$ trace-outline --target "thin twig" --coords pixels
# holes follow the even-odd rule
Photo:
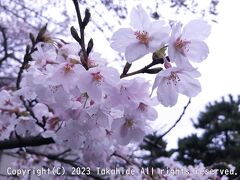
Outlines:
[[[123,71],[120,77],[121,77],[127,74],[130,69],[130,68],[132,64],[131,64],[127,62],[124,67],[123,70]]]
[[[164,133],[160,136],[159,137],[158,139],[161,139],[171,131],[180,121],[185,113],[186,109],[187,109],[191,102],[191,98],[190,97],[188,103],[184,106],[183,111],[179,117],[173,125]]]
[[[81,49],[80,53],[81,61],[82,65],[86,68],[84,69],[88,69],[88,55],[86,51],[85,43],[85,39],[84,35],[85,25],[83,23],[79,7],[78,0],[73,0],[73,1],[77,15],[78,22],[80,30],[80,40],[79,45],[80,43]]]
[[[148,72],[152,66],[153,67],[155,65],[160,64],[160,60],[155,61],[154,59],[151,63],[141,69],[138,70],[130,73],[128,73],[126,72],[130,69],[126,69],[128,70],[124,72],[124,70],[120,77],[121,78],[123,78],[138,74],[143,73],[148,73]],[[124,68],[128,65],[126,64]]]

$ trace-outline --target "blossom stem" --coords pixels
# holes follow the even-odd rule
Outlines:
[[[124,67],[123,71],[121,75],[122,76],[126,75],[128,71],[129,71],[132,64],[131,64],[127,62]]]
[[[84,35],[85,25],[84,25],[82,20],[80,11],[79,7],[78,0],[73,0],[73,1],[77,15],[78,22],[80,30],[80,40],[79,45],[80,43],[81,49],[80,53],[81,61],[82,65],[84,66],[87,71],[88,69],[88,62],[87,64],[88,59],[88,55],[86,51],[85,43],[85,39]]]
[[[154,66],[155,65],[160,64],[161,61],[163,61],[163,58],[162,58],[158,60],[154,60],[149,64],[141,69],[138,70],[130,73],[126,73],[128,72],[129,68],[126,72],[125,74],[123,69],[123,72],[120,77],[121,79],[127,77],[142,73],[148,73],[153,74],[150,68]],[[163,68],[159,68],[159,70],[155,72],[155,74],[161,71],[162,69]],[[124,68],[128,65],[126,64]]]

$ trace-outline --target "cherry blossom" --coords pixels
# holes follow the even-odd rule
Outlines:
[[[115,32],[112,37],[112,41],[111,46],[114,50],[125,53],[125,57],[128,62],[131,63],[151,52],[155,52],[156,50],[161,49],[168,40],[169,36],[170,29],[168,25],[162,20],[155,21],[151,22],[149,17],[141,6],[138,6],[132,10],[131,15],[131,23],[132,28],[122,28]]]
[[[2,114],[0,114],[0,140],[10,139],[9,138],[10,136],[12,131],[15,129],[15,126],[18,122],[15,115],[10,115],[6,113]]]
[[[171,61],[176,63],[178,67],[179,66],[191,66],[189,62],[189,60],[190,60],[194,62],[200,62],[207,58],[209,51],[207,44],[202,40],[204,40],[209,36],[211,28],[209,24],[205,21],[200,19],[196,20],[193,20],[186,24],[184,28],[182,30],[182,25],[179,21],[173,25],[171,34],[168,46],[168,54]]]
[[[92,68],[87,71],[79,76],[79,82],[78,87],[82,93],[83,93],[87,92],[88,96],[93,100],[96,101],[100,101],[102,97],[103,94],[104,96],[103,92],[107,92],[110,87],[113,87],[117,85],[120,80],[119,76],[120,76],[117,70],[113,68],[109,67],[108,68],[94,67],[96,68]]]
[[[138,142],[142,141],[143,137],[146,135],[147,131],[147,124],[146,119],[142,119],[134,113],[135,112],[128,109],[126,109],[125,112],[124,116],[121,118],[114,119],[112,126],[113,132],[118,142],[122,145],[126,145],[130,143],[131,142]]]
[[[49,112],[49,109],[45,104],[41,103],[37,103],[33,108],[34,113],[37,119],[42,120],[42,118],[47,118],[52,116],[52,113]]]
[[[200,76],[200,74],[197,70],[193,68],[189,69],[176,67],[172,67],[160,72],[159,72],[155,79],[155,81],[153,87],[153,91],[156,87],[157,89],[157,97],[158,99],[162,104],[163,105],[167,107],[170,106],[174,106],[177,102],[178,97],[178,93],[180,93],[189,97],[193,97],[197,95],[201,90],[201,86],[199,82],[196,78]]]
[[[56,59],[57,55],[55,47],[51,44],[45,43],[40,43],[37,45],[37,49],[39,49],[32,54],[32,58],[34,59],[33,64],[34,62],[36,66],[39,66],[39,68],[42,68],[48,64],[55,63],[56,63]]]
[[[53,71],[50,77],[49,77],[53,83],[52,85],[56,86],[61,85],[64,89],[64,90],[68,92],[76,87],[76,83],[80,80],[79,79],[85,71],[84,67],[80,64],[66,63],[62,63],[54,67],[56,68],[50,71]]]

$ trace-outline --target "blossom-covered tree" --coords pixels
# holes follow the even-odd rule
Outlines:
[[[151,20],[146,11],[139,4],[131,12],[131,24],[132,28],[124,27],[115,32],[111,39],[111,47],[117,51],[124,53],[127,61],[121,74],[115,67],[111,67],[106,59],[102,58],[100,53],[94,51],[94,42],[92,38],[87,41],[85,34],[85,29],[91,21],[91,13],[87,8],[83,16],[80,11],[78,1],[72,0],[77,14],[79,29],[71,27],[71,35],[77,42],[68,42],[54,37],[47,30],[47,25],[41,28],[37,35],[30,33],[31,45],[27,45],[22,63],[17,75],[15,87],[11,86],[1,86],[0,97],[0,150],[9,155],[15,154],[19,159],[13,164],[15,168],[32,166],[36,169],[40,167],[46,167],[52,169],[44,176],[55,175],[61,175],[86,178],[86,176],[94,178],[125,178],[127,166],[136,172],[129,178],[164,177],[171,178],[164,174],[142,174],[138,163],[127,158],[127,148],[132,144],[140,143],[145,135],[153,131],[148,122],[156,120],[158,116],[155,107],[155,99],[164,106],[174,106],[177,101],[178,93],[191,97],[195,96],[202,90],[197,78],[201,75],[188,60],[200,62],[208,57],[208,47],[203,41],[210,33],[210,25],[205,21],[201,19],[190,21],[182,35],[175,36],[175,28],[181,22],[171,25],[164,20]],[[151,59],[146,59],[146,66],[136,71],[130,71],[132,64],[150,53],[156,55]],[[107,168],[125,168],[120,175],[114,174],[99,173],[99,168]],[[200,24],[202,29],[206,30],[203,35],[190,32],[192,25],[196,23]],[[141,73],[146,73],[155,75],[155,81],[152,85],[147,79],[135,76]],[[183,178],[192,174],[189,166],[186,174],[182,174]],[[56,165],[62,171],[55,171]],[[216,174],[212,174],[208,177],[216,177]],[[185,61],[188,63],[178,63],[178,61]],[[169,166],[176,167],[171,162]],[[13,173],[7,175],[18,175]]]

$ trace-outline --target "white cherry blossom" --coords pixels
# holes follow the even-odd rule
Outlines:
[[[173,25],[171,34],[168,46],[168,54],[171,61],[176,63],[178,67],[179,66],[186,66],[191,67],[189,60],[193,61],[194,62],[200,62],[207,58],[209,51],[208,47],[204,40],[209,36],[211,29],[210,25],[209,25],[206,21],[200,19],[196,20],[193,20],[186,24],[184,28],[182,30],[182,25],[179,21]]]
[[[116,86],[119,82],[120,80],[120,76],[117,70],[113,68],[109,67],[94,67],[96,68],[92,68],[87,71],[86,71],[79,76],[79,80],[78,87],[82,93],[85,93],[86,92],[91,99],[95,101],[100,101],[103,96],[104,95],[108,92],[109,88]]]
[[[132,10],[131,15],[131,23],[132,28],[122,28],[115,32],[112,37],[112,41],[111,46],[114,50],[125,53],[125,57],[128,62],[131,63],[136,60],[151,52],[154,52],[159,49],[163,47],[166,42],[168,41],[170,29],[168,25],[164,21],[160,20],[151,22],[149,17],[141,6],[138,6]]]
[[[197,95],[201,90],[201,86],[199,82],[196,78],[200,76],[200,74],[197,70],[193,68],[189,69],[176,67],[172,67],[160,72],[159,72],[155,79],[155,81],[153,87],[153,91],[156,87],[157,89],[157,97],[161,104],[167,107],[170,106],[174,106],[177,102],[179,92],[180,93],[189,97],[193,97]]]
[[[15,125],[18,123],[18,119],[17,121],[15,114],[11,115],[6,112],[7,113],[2,113],[0,110],[0,140],[10,139],[9,138],[10,136],[12,131],[15,129]]]
[[[147,123],[146,119],[142,119],[133,111],[129,109],[125,109],[125,112],[123,117],[119,118],[113,120],[112,127],[113,132],[114,136],[119,144],[124,145],[126,145],[130,143],[131,142],[141,142],[143,138],[146,134],[149,129],[147,127]]]
[[[62,63],[58,65],[50,78],[52,81],[54,86],[55,85],[62,85],[65,91],[67,91],[67,92],[75,88],[78,81],[79,81],[79,77],[81,77],[81,73],[82,75],[85,71],[84,67],[80,64],[66,63]]]

